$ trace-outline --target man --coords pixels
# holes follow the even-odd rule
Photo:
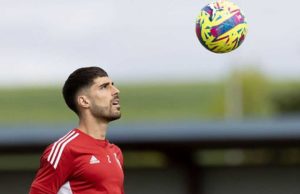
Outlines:
[[[78,69],[71,74],[66,81],[63,88],[63,94],[65,101],[69,108],[77,114],[79,118],[79,125],[64,136],[46,148],[41,158],[40,167],[30,189],[30,194],[124,194],[123,183],[124,176],[123,173],[123,157],[120,149],[115,145],[110,143],[106,138],[106,134],[109,122],[121,118],[119,95],[120,91],[116,88],[106,72],[102,69],[98,67],[86,67]]]

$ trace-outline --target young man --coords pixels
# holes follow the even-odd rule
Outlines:
[[[40,167],[30,189],[30,194],[124,194],[123,183],[124,176],[123,171],[123,158],[121,150],[115,145],[111,143],[105,138],[109,122],[121,118],[119,95],[119,91],[115,86],[104,70],[98,67],[87,67],[78,69],[71,74],[66,81],[63,88],[63,94],[65,101],[69,108],[77,114],[79,118],[79,125],[64,136],[46,148],[41,158]]]

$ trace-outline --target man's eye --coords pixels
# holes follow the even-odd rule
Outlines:
[[[109,86],[107,85],[102,85],[104,86],[100,86],[100,89],[105,89]]]

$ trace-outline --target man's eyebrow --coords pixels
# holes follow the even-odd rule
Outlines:
[[[98,86],[101,87],[106,86],[110,84],[110,82],[107,82],[103,83],[100,85]]]

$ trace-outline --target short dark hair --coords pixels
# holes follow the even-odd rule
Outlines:
[[[99,67],[94,66],[90,67],[86,67],[80,68],[71,73],[65,82],[62,91],[64,99],[69,108],[74,111],[78,116],[79,112],[76,105],[76,95],[79,90],[92,84],[93,84],[94,79],[98,77],[108,77],[108,75],[105,70]]]

